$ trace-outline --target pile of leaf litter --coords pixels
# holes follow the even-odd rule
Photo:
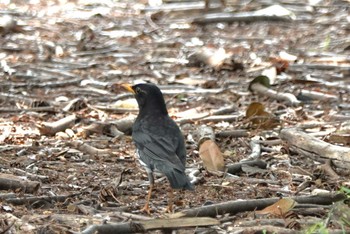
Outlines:
[[[253,233],[259,231],[273,233],[327,233],[348,233],[350,224],[350,210],[346,199],[349,195],[350,139],[350,108],[349,103],[350,77],[349,2],[344,0],[322,1],[281,1],[272,3],[264,1],[227,0],[225,7],[213,0],[208,10],[202,1],[165,1],[161,4],[151,1],[9,1],[0,2],[0,102],[0,232],[8,233],[113,233],[176,229],[180,233]],[[135,151],[130,134],[132,125],[137,113],[137,105],[132,96],[120,88],[121,83],[155,82],[163,91],[170,114],[180,126],[185,136],[188,155],[187,172],[196,187],[195,192],[178,192],[175,214],[164,213],[167,201],[167,181],[162,175],[157,176],[156,187],[151,203],[152,215],[148,216],[138,211],[144,204],[148,186],[147,175],[134,157]]]

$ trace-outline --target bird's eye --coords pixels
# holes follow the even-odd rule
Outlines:
[[[137,87],[135,91],[137,94],[141,93],[142,90],[138,87]]]

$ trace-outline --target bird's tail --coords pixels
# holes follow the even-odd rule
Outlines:
[[[194,190],[194,186],[190,181],[185,172],[176,169],[172,169],[165,172],[165,174],[170,184],[173,189],[179,189]]]

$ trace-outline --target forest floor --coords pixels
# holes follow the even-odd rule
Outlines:
[[[77,1],[10,0],[0,2],[0,218],[0,233],[92,233],[95,229],[103,233],[111,233],[147,231],[152,232],[175,230],[179,233],[255,233],[259,231],[269,233],[350,233],[350,209],[344,199],[350,195],[350,26],[349,1],[334,0],[306,1],[268,1],[228,0],[225,7],[213,0],[210,9],[206,9],[201,1],[179,1],[150,6],[146,1],[121,0]],[[152,214],[141,213],[148,187],[147,175],[134,156],[135,150],[130,133],[133,120],[137,115],[137,107],[132,96],[119,86],[124,83],[133,83],[150,82],[157,84],[163,92],[170,115],[179,125],[186,139],[188,173],[195,185],[195,191],[178,191],[174,214],[166,214],[168,183],[160,174],[151,201]],[[202,144],[203,128],[211,132],[209,146]],[[117,224],[112,231],[106,232],[106,224]]]

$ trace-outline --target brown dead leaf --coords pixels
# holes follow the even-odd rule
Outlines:
[[[260,211],[256,211],[257,214],[261,214],[261,215],[265,214],[269,214],[277,216],[282,216],[292,209],[293,208],[294,208],[297,203],[292,199],[290,198],[283,198],[281,199],[272,205],[269,206]]]
[[[264,110],[265,108],[263,104],[258,102],[255,102],[251,103],[248,107],[246,111],[246,118],[250,118],[250,117],[258,115],[258,116],[265,112]]]
[[[211,140],[205,140],[200,146],[199,151],[199,155],[203,161],[204,167],[209,171],[224,171],[225,165],[223,156],[219,148],[215,142]]]
[[[276,57],[270,59],[275,68],[276,68],[277,74],[281,74],[281,73],[286,71],[288,69],[289,65],[289,61],[286,60],[282,58]]]
[[[262,128],[265,129],[269,129],[273,128],[277,126],[279,122],[277,118],[276,118],[271,114],[265,111],[265,108],[263,104],[258,102],[252,102],[248,107],[246,111],[246,118],[250,120],[254,127]]]

